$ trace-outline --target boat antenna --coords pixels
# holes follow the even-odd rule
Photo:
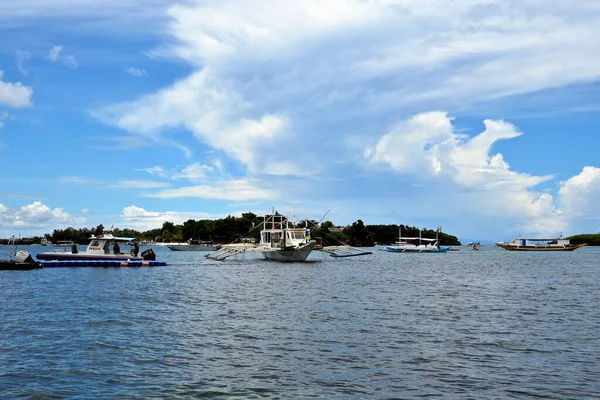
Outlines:
[[[317,227],[320,224],[330,211],[330,208],[317,223]]]

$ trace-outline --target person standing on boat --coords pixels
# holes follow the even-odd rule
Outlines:
[[[136,256],[138,255],[139,250],[139,246],[137,240],[135,243],[134,241],[133,255]]]
[[[115,255],[118,254],[120,254],[120,245],[119,247],[118,242],[115,242],[114,246],[113,247],[113,251]]]

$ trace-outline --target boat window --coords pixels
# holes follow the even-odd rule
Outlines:
[[[91,246],[98,246],[99,244],[99,242],[97,241],[92,241]]]
[[[264,232],[263,235],[263,242],[265,243],[270,242],[271,238],[270,240],[270,233],[268,232]]]

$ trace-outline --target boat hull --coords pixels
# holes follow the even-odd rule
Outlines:
[[[143,260],[142,256],[134,256],[131,254],[106,254],[102,255],[96,254],[75,253],[63,252],[53,252],[48,253],[40,253],[35,256],[39,260],[54,260],[58,261],[71,260],[115,260],[119,261],[138,260]]]
[[[29,263],[19,263],[12,260],[0,260],[0,270],[30,270],[40,268],[42,268],[42,266],[39,262]]]
[[[220,249],[222,247],[219,245],[167,245],[168,248],[173,251],[215,251]]]
[[[506,250],[511,251],[573,251],[577,249],[586,245],[587,244],[583,244],[560,246],[516,246],[514,245],[496,244]]]
[[[416,247],[408,248],[389,246],[384,247],[380,250],[384,251],[398,253],[447,253],[450,249],[449,247],[431,248],[420,248]]]
[[[264,258],[268,260],[288,262],[300,262],[305,261],[314,248],[316,243],[314,241],[307,244],[301,246],[282,249],[278,249],[268,250],[262,251]]]

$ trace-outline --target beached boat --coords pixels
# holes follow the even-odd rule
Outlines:
[[[379,249],[383,251],[399,253],[445,253],[449,251],[451,247],[441,247],[439,244],[439,234],[441,227],[436,230],[436,239],[424,238],[421,237],[421,230],[419,230],[419,237],[402,237],[400,226],[399,228],[399,240],[394,244]]]
[[[222,246],[211,241],[205,241],[190,239],[184,244],[168,244],[167,246],[170,250],[175,251],[215,251],[220,249]]]
[[[121,260],[125,261],[132,260],[144,260],[155,261],[155,254],[152,249],[148,249],[140,254],[134,254],[134,251],[127,253],[121,253],[119,248],[115,254],[114,247],[112,254],[110,246],[114,243],[133,241],[134,238],[115,237],[110,234],[105,235],[99,235],[90,237],[90,242],[85,251],[79,252],[76,244],[71,245],[71,252],[64,249],[62,251],[46,252],[37,254],[36,258],[40,260]]]
[[[587,244],[571,244],[569,239],[557,238],[552,238],[548,239],[542,238],[522,238],[518,237],[509,242],[497,242],[496,245],[510,251],[572,251],[584,246]]]

